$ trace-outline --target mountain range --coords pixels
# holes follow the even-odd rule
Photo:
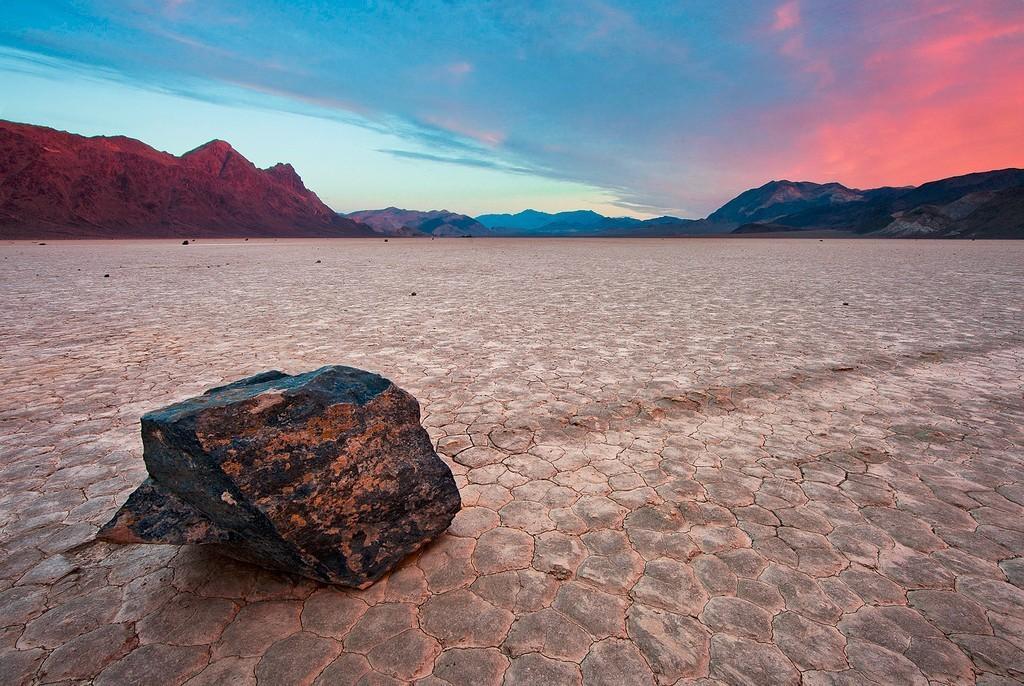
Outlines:
[[[124,137],[85,137],[44,127],[0,121],[0,238],[82,238],[260,236],[293,237],[375,236],[370,228],[338,215],[307,188],[290,164],[279,164],[261,170],[223,141],[216,139],[178,157],[155,149],[135,139]]]
[[[828,230],[878,237],[984,238],[1024,238],[1024,169],[1005,169],[963,175],[926,183],[917,187],[888,187],[866,190],[851,189],[839,184],[815,184],[774,181],[742,194],[708,217],[709,222],[741,223],[733,232],[741,234]]]
[[[121,136],[86,137],[38,126],[0,121],[0,238],[111,238],[170,237],[528,236],[662,237],[721,234],[756,235],[799,235],[803,233],[879,237],[977,238],[1024,238],[1024,168],[972,173],[931,182],[915,187],[885,187],[863,190],[836,183],[777,180],[743,192],[704,219],[608,217],[589,210],[550,213],[530,209],[514,214],[487,214],[474,217],[445,210],[420,211],[389,208],[338,214],[326,205],[303,182],[291,165],[282,163],[261,170],[222,140],[213,140],[178,157],[157,150],[137,140]]]
[[[351,220],[368,225],[377,233],[392,236],[430,236],[441,237],[464,236],[486,236],[491,234],[488,228],[472,217],[443,210],[417,211],[389,207],[384,209],[353,212],[344,216]]]

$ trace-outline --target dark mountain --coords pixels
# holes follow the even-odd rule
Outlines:
[[[860,190],[848,188],[838,183],[819,184],[810,182],[794,182],[783,180],[769,182],[758,188],[746,191],[727,203],[715,212],[708,216],[708,221],[714,223],[727,223],[768,222],[795,212],[807,209],[834,206],[864,199],[864,193]]]
[[[705,222],[666,216],[643,220],[632,217],[607,217],[589,210],[572,211],[551,214],[532,210],[528,210],[514,215],[484,215],[478,218],[490,224],[493,235],[527,237],[532,236],[555,237],[645,237],[721,233],[730,230],[734,225],[726,226],[710,225]]]
[[[776,202],[761,192],[772,184],[742,194],[708,218],[736,216],[736,212],[748,207],[751,217],[733,233],[777,233],[783,231],[832,230],[881,237],[984,238],[1024,238],[1024,169],[1005,169],[958,176],[927,183],[917,187],[893,188],[889,187],[853,192],[860,197],[831,196],[826,203],[809,196],[802,206],[782,197]],[[768,200],[755,209],[753,204],[762,195]],[[824,184],[819,189],[839,184]]]
[[[289,163],[260,170],[224,141],[214,140],[178,157],[155,149],[135,139],[124,137],[85,137],[43,127],[0,121],[0,238],[118,238],[247,236],[308,237],[371,236],[375,234],[367,227],[338,216],[304,185]]]
[[[443,210],[425,211],[406,210],[392,207],[378,210],[366,210],[350,213],[345,216],[354,221],[364,223],[380,234],[392,236],[482,236],[491,235],[489,229],[476,220],[468,216]]]
[[[904,210],[926,204],[935,205],[945,205],[955,201],[969,194],[987,191],[999,191],[1011,188],[1024,186],[1024,169],[1011,168],[1000,170],[973,173],[926,183],[894,198],[892,207],[896,210]]]
[[[477,220],[485,226],[489,228],[520,229],[537,229],[553,223],[560,223],[566,226],[582,227],[596,225],[607,219],[598,213],[588,210],[567,211],[556,213],[549,213],[528,209],[515,214],[487,214],[478,216]]]

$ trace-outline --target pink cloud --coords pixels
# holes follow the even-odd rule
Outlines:
[[[466,61],[452,62],[444,67],[447,73],[455,77],[462,77],[474,71],[474,65],[471,63]]]
[[[933,12],[913,31],[897,27],[883,35],[885,47],[868,56],[856,81],[825,90],[819,101],[801,104],[817,113],[813,117],[790,112],[805,124],[796,139],[797,158],[790,163],[797,173],[815,178],[836,178],[853,185],[916,184],[931,179],[984,169],[1024,165],[1024,19],[1007,22],[1005,15],[985,12],[981,3],[974,9],[955,12]]]
[[[789,65],[790,94],[775,105],[733,113],[719,121],[719,130],[741,132],[731,137],[713,136],[697,153],[693,166],[705,169],[708,205],[719,204],[739,191],[778,178],[817,181],[837,181],[860,188],[912,184],[982,170],[1024,166],[1024,5],[1015,6],[1000,0],[981,0],[968,6],[928,0],[850,11],[847,28],[854,37],[871,33],[871,41],[838,40],[809,21],[781,32],[761,30],[760,39]]]
[[[444,117],[428,116],[423,119],[426,123],[449,132],[475,141],[489,147],[498,147],[506,140],[507,136],[506,132],[495,130],[483,130],[452,117]]]
[[[796,28],[801,24],[800,8],[798,0],[789,0],[776,8],[774,14],[774,21],[772,25],[772,30],[778,32],[785,31]]]

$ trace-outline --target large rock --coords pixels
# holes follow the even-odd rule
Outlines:
[[[143,456],[150,475],[99,534],[100,539],[118,543],[212,544],[231,557],[333,583],[355,586],[367,586],[428,540],[445,530],[462,504],[450,469],[436,454],[421,424],[417,400],[381,376],[349,367],[331,366],[293,377],[277,371],[265,372],[142,416]]]

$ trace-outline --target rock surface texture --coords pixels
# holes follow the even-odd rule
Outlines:
[[[264,372],[142,416],[143,457],[150,475],[99,534],[100,539],[117,543],[213,544],[230,557],[328,582],[352,586],[367,586],[427,541],[444,531],[460,508],[460,496],[450,469],[435,453],[428,435],[421,425],[418,402],[382,376],[349,367],[331,366],[293,377],[278,371]]]

